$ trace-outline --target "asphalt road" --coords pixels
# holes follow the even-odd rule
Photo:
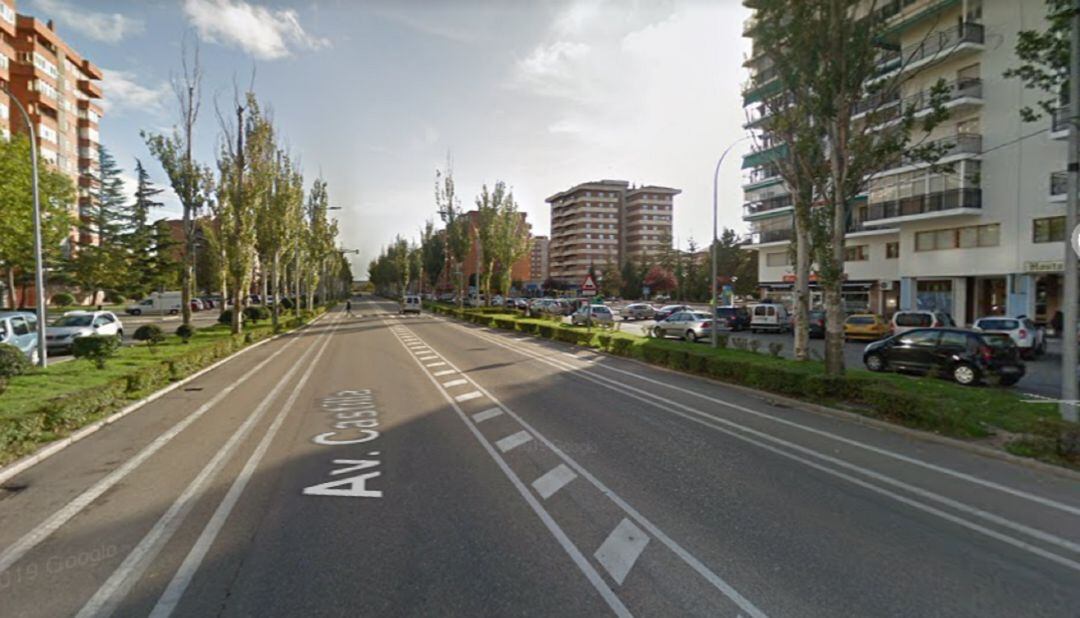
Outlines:
[[[1076,616],[1080,598],[1080,481],[842,419],[795,410],[723,385],[548,342],[423,316],[399,318],[392,304],[355,302],[353,319],[336,312],[303,331],[261,345],[5,482],[0,495],[0,613],[4,616],[371,616],[404,615],[921,616]]]

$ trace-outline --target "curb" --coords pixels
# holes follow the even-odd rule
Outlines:
[[[137,401],[106,417],[81,428],[67,437],[44,445],[32,453],[0,468],[0,485],[15,476],[107,426],[120,420],[133,412],[247,352],[281,337],[298,332],[314,324],[329,313],[325,312],[308,323],[294,330],[276,334],[246,347],[212,364]]]
[[[681,376],[701,379],[742,393],[763,400],[767,403],[775,402],[791,408],[844,420],[909,437],[947,446],[985,457],[1014,464],[1074,480],[1080,481],[1080,471],[1047,463],[1031,458],[1022,457],[1003,451],[930,432],[892,423],[840,409],[795,399],[693,373],[683,372],[631,358],[615,355],[605,350],[533,336],[535,339],[589,350],[606,357],[628,361],[646,367]],[[510,332],[503,329],[474,325],[478,328],[496,334]],[[463,324],[473,324],[463,320],[454,320]],[[447,314],[443,319],[455,319]]]

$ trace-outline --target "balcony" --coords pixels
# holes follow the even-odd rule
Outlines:
[[[872,123],[885,126],[898,122],[901,116],[909,110],[917,117],[928,115],[931,111],[934,100],[933,87],[928,87],[901,99],[898,92],[883,93],[866,97],[854,106],[852,119],[856,120],[873,114]],[[955,109],[967,106],[981,105],[983,97],[982,80],[978,78],[963,78],[945,84],[946,91],[943,100],[944,108]]]
[[[759,167],[751,168],[748,172],[744,173],[742,188],[746,191],[766,186],[783,182],[783,178],[780,174],[779,169],[774,165],[767,165]]]
[[[939,215],[944,216],[962,214],[972,214],[981,208],[981,188],[960,188],[906,197],[869,205],[865,222],[874,225],[886,221],[904,218],[924,218],[928,215]]]
[[[748,219],[756,218],[760,215],[766,215],[771,216],[778,213],[772,211],[781,211],[781,209],[787,209],[793,206],[792,196],[789,194],[785,194],[754,201],[748,202],[743,206],[744,211],[743,218]]]
[[[788,149],[787,144],[781,143],[776,145],[752,152],[744,156],[742,165],[742,169],[752,168],[762,166],[768,163],[788,156]]]
[[[953,6],[960,4],[960,0],[892,0],[887,2],[877,10],[878,18],[888,21],[888,30],[886,34],[894,35]]]
[[[1071,117],[1070,107],[1067,104],[1053,111],[1051,118],[1051,130],[1050,137],[1053,139],[1067,139]]]
[[[751,234],[752,244],[756,245],[777,242],[790,242],[794,237],[794,229],[781,229],[761,231],[755,232]]]
[[[915,69],[945,57],[952,57],[963,52],[982,51],[986,32],[981,24],[973,23],[963,23],[956,26],[939,31],[932,32],[923,40],[917,44],[906,47],[901,50],[884,50],[879,61],[879,68],[884,76],[897,70],[902,72]]]
[[[95,83],[89,80],[78,80],[78,89],[91,98],[102,98],[102,92],[99,86]]]
[[[973,133],[960,133],[916,146],[927,149],[928,153],[939,155],[934,164],[942,164],[963,158],[968,158],[982,154],[982,135]],[[915,156],[915,153],[906,152],[896,162],[896,164],[877,176],[884,176],[903,171],[907,168],[914,166],[926,165],[927,162]]]
[[[1055,171],[1050,174],[1050,197],[1049,201],[1054,202],[1065,202],[1068,192],[1068,171]]]

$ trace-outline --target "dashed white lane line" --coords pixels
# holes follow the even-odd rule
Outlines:
[[[649,537],[639,528],[628,519],[624,518],[609,535],[594,555],[599,562],[616,582],[621,585],[638,558],[644,550],[649,541]]]
[[[452,369],[446,369],[448,370],[443,370],[435,372],[431,375],[433,375],[437,377],[458,373],[454,370]]]
[[[472,415],[473,422],[479,423],[485,421],[503,414],[502,408],[494,407]]]
[[[478,391],[471,391],[454,397],[455,401],[459,403],[482,397],[483,395]]]
[[[457,380],[452,380],[442,383],[443,388],[449,388],[462,385],[468,384],[468,380],[464,379],[455,379]]]
[[[441,361],[437,362],[434,362],[425,364],[424,366],[429,368],[431,367],[444,366],[448,363]]]
[[[557,492],[563,487],[576,478],[578,477],[569,467],[564,464],[560,464],[531,483],[533,487],[538,493],[545,500]]]
[[[503,453],[507,452],[515,448],[532,440],[532,437],[525,429],[499,440],[495,443],[496,447]]]
[[[428,356],[417,357],[422,361],[426,361],[433,360],[440,358],[436,355],[430,355]]]

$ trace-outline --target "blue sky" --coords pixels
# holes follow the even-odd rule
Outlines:
[[[143,159],[161,185],[166,180],[139,138],[139,130],[167,130],[176,120],[176,104],[168,81],[179,69],[181,41],[198,42],[205,72],[203,108],[196,140],[199,158],[212,164],[218,133],[215,105],[228,111],[235,83],[244,88],[254,76],[255,92],[270,108],[289,148],[301,158],[307,178],[326,177],[342,230],[341,246],[362,251],[354,260],[354,272],[366,275],[366,264],[397,232],[414,237],[425,220],[434,216],[433,176],[451,151],[460,194],[468,206],[484,182],[507,181],[537,233],[548,233],[550,215],[543,198],[583,180],[613,178],[678,187],[674,227],[680,246],[692,237],[701,245],[711,236],[712,169],[721,150],[744,134],[740,86],[747,77],[740,64],[750,48],[740,31],[748,12],[738,0],[597,0],[480,2],[451,0],[260,2],[237,0],[152,0],[136,1],[18,0],[17,11],[55,20],[58,33],[107,72],[103,87],[107,112],[101,124],[102,140],[130,175],[135,156]],[[720,223],[742,230],[739,157],[726,161],[720,184]]]

